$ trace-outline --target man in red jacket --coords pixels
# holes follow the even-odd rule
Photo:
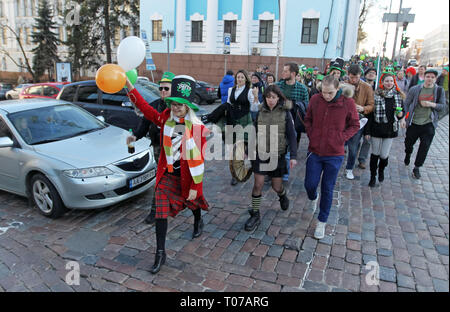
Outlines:
[[[324,238],[325,234],[325,227],[329,214],[332,202],[334,188],[340,168],[344,159],[345,152],[344,148],[345,142],[355,135],[360,129],[359,119],[355,104],[352,98],[352,90],[347,88],[343,90],[339,90],[339,81],[332,76],[326,76],[322,82],[322,92],[313,96],[310,101],[305,119],[305,126],[307,134],[309,138],[309,153],[306,165],[305,187],[310,201],[308,205],[314,211],[316,210],[318,199],[317,189],[322,175],[320,210],[318,221],[315,232],[315,238],[320,239]]]

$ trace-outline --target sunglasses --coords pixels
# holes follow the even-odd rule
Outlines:
[[[162,90],[166,91],[169,91],[170,89],[170,87],[159,87],[159,91],[164,91]]]

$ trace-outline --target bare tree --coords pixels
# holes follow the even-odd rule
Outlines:
[[[362,0],[360,11],[358,26],[358,34],[357,39],[358,47],[368,36],[368,35],[364,30],[364,25],[366,22],[368,15],[368,14],[371,9],[375,4],[375,0]]]
[[[37,81],[37,78],[35,73],[30,64],[29,58],[27,56],[22,44],[22,42],[19,34],[7,24],[7,19],[5,24],[4,22],[0,23],[0,29],[4,29],[5,28],[9,30],[13,35],[18,44],[25,61],[25,65],[21,64],[18,63],[11,55],[6,48],[7,47],[0,47],[0,53],[4,54],[6,56],[17,66],[22,69],[26,69],[32,76],[33,77],[33,81]]]

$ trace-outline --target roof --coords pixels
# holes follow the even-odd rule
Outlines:
[[[36,99],[16,100],[8,100],[0,102],[0,109],[8,113],[14,113],[22,111],[46,107],[57,105],[70,104],[69,102],[58,100],[50,99],[46,99],[34,98]]]

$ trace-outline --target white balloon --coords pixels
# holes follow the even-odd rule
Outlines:
[[[144,42],[138,37],[134,36],[129,36],[121,41],[118,47],[117,53],[118,65],[122,67],[126,73],[127,72],[138,67],[144,59],[146,54],[146,50]]]

